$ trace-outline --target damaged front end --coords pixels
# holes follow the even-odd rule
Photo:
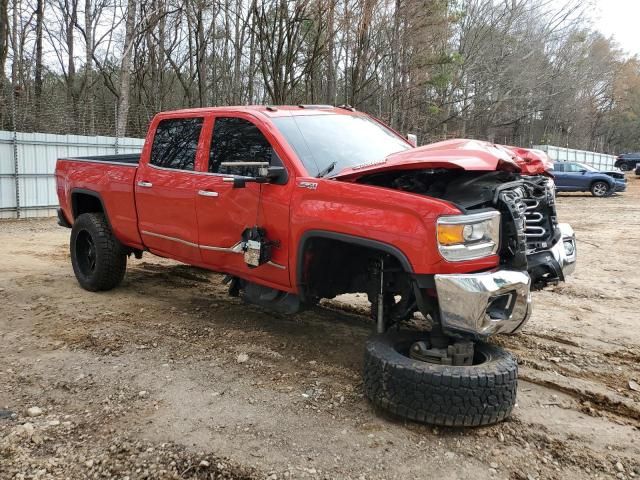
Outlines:
[[[465,210],[470,211],[479,208],[487,208],[489,204],[501,213],[500,267],[489,272],[435,276],[441,320],[444,329],[456,332],[467,332],[477,337],[484,337],[498,333],[515,333],[524,325],[531,313],[530,290],[538,290],[562,281],[575,270],[576,254],[575,234],[569,224],[558,224],[556,214],[554,184],[544,176],[523,177],[501,174],[491,175],[485,174],[473,180],[463,182],[457,192],[463,196]]]
[[[502,214],[503,237],[500,255],[502,263],[509,267],[528,271],[533,289],[537,290],[564,280],[575,269],[576,255],[575,235],[569,224],[558,224],[556,213],[554,183],[544,176],[522,177],[523,178],[497,186],[493,204]]]
[[[491,171],[469,171],[458,168],[425,168],[413,170],[388,170],[359,177],[358,182],[406,191],[449,201],[457,206],[463,213],[460,217],[479,215],[497,211],[500,215],[500,239],[494,253],[499,255],[500,265],[491,271],[457,274],[436,274],[433,279],[438,299],[431,299],[430,316],[438,321],[444,333],[453,336],[484,338],[497,333],[516,333],[531,315],[531,291],[563,281],[575,269],[576,255],[575,235],[569,224],[558,224],[556,212],[554,184],[546,175],[522,175],[518,168],[504,168]]]

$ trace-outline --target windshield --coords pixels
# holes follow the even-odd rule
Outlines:
[[[309,173],[314,176],[324,176],[337,173],[346,168],[368,163],[375,163],[383,160],[390,154],[411,148],[411,146],[396,134],[375,121],[365,116],[345,115],[335,115],[310,115],[274,118],[273,121],[295,151]]]

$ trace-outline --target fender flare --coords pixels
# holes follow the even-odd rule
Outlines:
[[[71,207],[71,211],[73,218],[74,223],[77,216],[77,194],[89,195],[97,199],[100,203],[104,214],[108,224],[111,229],[112,227],[107,210],[103,200],[99,192],[91,190],[79,188],[73,188],[70,192]]]
[[[413,274],[413,269],[407,257],[401,250],[394,246],[383,242],[353,235],[323,230],[307,230],[301,237],[298,246],[296,262],[296,283],[299,291],[302,291],[303,282],[302,281],[304,254],[308,241],[314,238],[322,238],[341,241],[349,244],[356,245],[379,250],[389,254],[396,258],[402,266],[408,273]]]

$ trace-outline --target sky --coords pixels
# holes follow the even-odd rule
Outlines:
[[[613,36],[620,46],[627,54],[640,56],[640,0],[592,0],[594,4],[592,15],[593,26],[607,37]]]

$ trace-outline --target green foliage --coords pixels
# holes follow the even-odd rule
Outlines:
[[[428,83],[436,88],[441,89],[445,89],[451,82],[452,76],[450,72],[443,71],[430,77]]]

